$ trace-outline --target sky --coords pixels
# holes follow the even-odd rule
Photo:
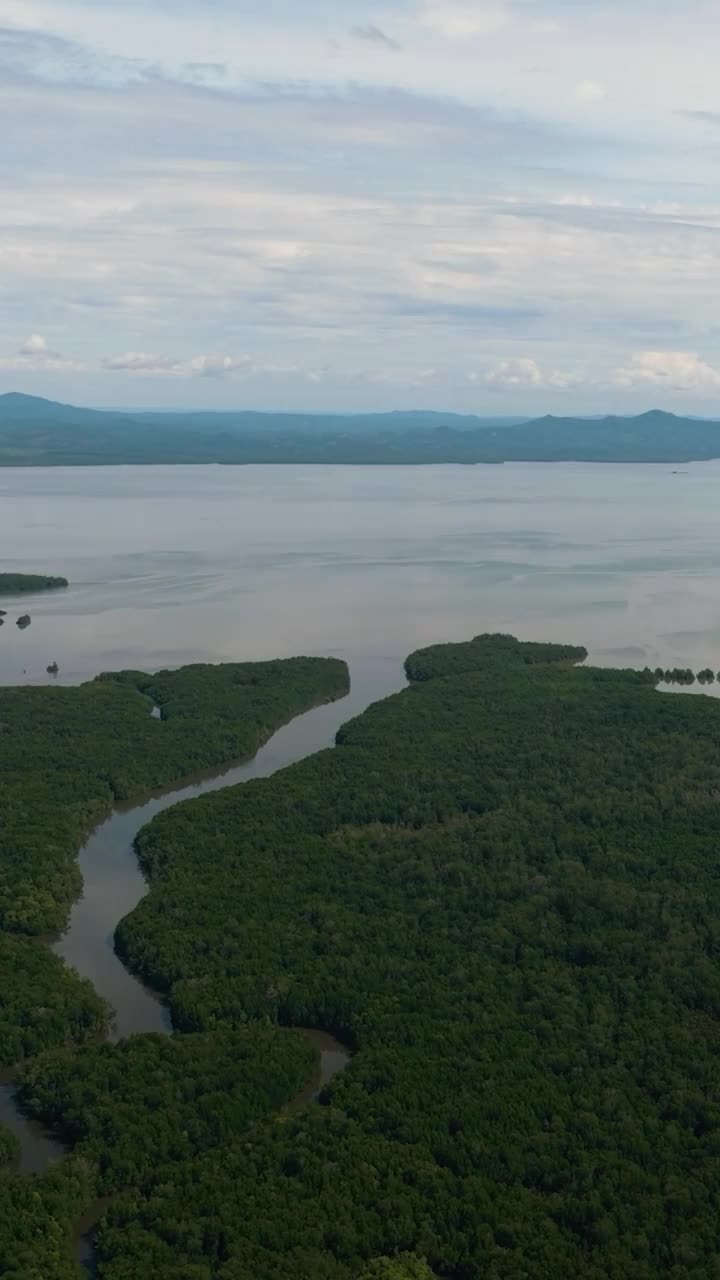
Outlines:
[[[643,411],[651,407],[720,416],[720,83],[720,6],[713,0],[54,0],[0,0],[0,178],[0,391],[17,390],[76,403],[125,407],[253,408],[341,411],[429,408],[496,415]]]

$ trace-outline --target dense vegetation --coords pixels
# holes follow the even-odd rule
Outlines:
[[[96,1196],[96,1175],[92,1165],[80,1157],[64,1158],[41,1176],[0,1178],[0,1275],[3,1280],[79,1280],[82,1274],[73,1258],[74,1225]]]
[[[720,1040],[720,804],[720,706],[712,699],[660,696],[654,674],[572,666],[585,651],[483,635],[463,646],[434,646],[407,659],[411,687],[344,726],[337,746],[273,777],[188,802],[157,817],[137,841],[153,889],[120,930],[120,947],[131,964],[167,992],[181,1033],[173,1043],[146,1036],[119,1046],[50,1053],[29,1067],[24,1101],[76,1142],[76,1156],[40,1182],[34,1202],[16,1179],[0,1185],[0,1267],[18,1280],[64,1280],[71,1275],[60,1246],[81,1193],[119,1192],[98,1233],[100,1276],[109,1280],[421,1280],[433,1275],[459,1280],[702,1280],[717,1274],[720,1246],[720,1107],[717,1065]],[[302,1074],[297,1037],[272,1025],[315,1025],[340,1034],[356,1049],[353,1064],[322,1095],[320,1106],[263,1120]],[[38,1231],[37,1254],[28,1253],[25,1212]]]
[[[653,674],[655,679],[659,683],[666,683],[692,686],[696,680],[702,685],[714,684],[716,678],[715,673],[712,669],[706,668],[695,674],[690,668],[677,668],[667,669],[657,668]],[[718,673],[718,682],[720,682],[720,673]]]
[[[360,1280],[433,1280],[432,1273],[424,1261],[410,1254],[406,1253],[393,1258],[380,1258],[372,1261],[362,1272]]]
[[[90,983],[66,968],[62,961],[40,943],[0,933],[0,1068],[10,1067],[20,1059],[31,1057],[49,1046],[60,1045],[68,1041],[82,1042],[98,1034],[107,1025],[109,1010]]]
[[[0,1128],[0,1176],[9,1169],[13,1167],[19,1155],[19,1143],[15,1135],[6,1130]]]
[[[406,660],[405,667],[410,682],[424,682],[435,678],[475,673],[487,666],[495,670],[500,663],[512,667],[554,663],[576,664],[587,659],[587,651],[584,647],[519,641],[511,635],[496,634],[491,636],[483,635],[465,643],[435,645],[411,654]]]
[[[148,790],[251,755],[278,726],[315,703],[341,696],[348,687],[347,667],[337,660],[303,658],[276,662],[189,667],[152,676],[134,671],[103,677],[79,688],[0,688],[0,999],[0,1066],[7,1067],[48,1048],[93,1039],[107,1022],[108,1008],[91,987],[32,935],[44,935],[62,929],[70,902],[82,887],[75,857],[83,838],[116,802],[140,797]],[[0,1163],[11,1139],[0,1130]],[[161,709],[160,721],[149,714],[153,704]]]
[[[442,413],[419,412],[354,415],[273,414],[252,412],[131,414],[93,411],[15,394],[0,396],[0,465],[79,465],[165,463],[339,463],[394,464],[580,460],[677,462],[720,457],[720,423],[682,418],[656,411],[630,418],[581,419],[546,417],[530,421]]]
[[[68,580],[62,577],[54,577],[50,576],[15,573],[0,573],[0,595],[20,594],[50,590],[69,587]]]
[[[720,708],[714,700],[659,696],[653,674],[572,667],[573,650],[527,647],[503,637],[480,637],[466,646],[427,650],[408,659],[411,688],[373,707],[341,732],[338,746],[265,781],[194,800],[158,817],[138,840],[153,890],[121,928],[122,952],[166,991],[182,1028],[217,1041],[253,1022],[316,1025],[342,1033],[357,1051],[351,1066],[323,1095],[323,1106],[254,1127],[216,1148],[166,1163],[162,1151],[176,1142],[173,1108],[151,1118],[159,1153],[153,1169],[138,1119],[102,1097],[102,1055],[77,1055],[74,1083],[61,1073],[56,1116],[83,1135],[107,1132],[142,1176],[112,1207],[98,1235],[102,1280],[127,1280],[150,1272],[159,1280],[333,1280],[422,1275],[425,1257],[433,1274],[465,1280],[653,1280],[703,1280],[716,1273],[720,1246],[720,1109],[717,1068],[720,1019],[720,882],[716,873],[720,828]],[[40,1111],[47,1107],[56,1068],[51,1057],[32,1079]]]
[[[152,676],[137,671],[104,676],[79,688],[0,688],[0,805],[4,819],[0,831],[0,927],[17,933],[44,934],[63,927],[68,906],[81,887],[76,857],[82,838],[117,802],[126,801],[187,776],[252,755],[274,729],[314,702],[339,696],[347,690],[347,668],[335,659],[298,659],[278,662],[189,667]],[[161,721],[150,716],[152,703],[161,708]]]
[[[135,1036],[117,1044],[92,1045],[73,1053],[46,1054],[24,1069],[20,1103],[60,1135],[65,1142],[98,1166],[100,1193],[141,1182],[151,1176],[158,1164],[179,1162],[199,1152],[216,1148],[247,1129],[258,1117],[274,1112],[301,1090],[316,1066],[316,1051],[301,1033],[257,1026],[208,1034],[167,1037],[152,1035]]]

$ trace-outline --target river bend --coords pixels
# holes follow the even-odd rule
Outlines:
[[[169,1012],[162,999],[128,971],[114,950],[115,929],[122,918],[134,909],[148,889],[135,854],[134,841],[140,830],[162,811],[182,801],[254,779],[264,778],[325,748],[334,746],[338,728],[353,716],[361,713],[370,703],[400,689],[405,681],[396,659],[375,658],[352,666],[350,693],[338,701],[311,709],[278,730],[251,760],[214,775],[188,781],[184,785],[152,795],[138,805],[119,807],[93,832],[78,855],[84,891],[72,907],[66,932],[53,945],[53,950],[90,982],[115,1011],[108,1038],[114,1041],[136,1033],[173,1033]],[[41,1172],[65,1152],[59,1141],[23,1115],[15,1104],[14,1086],[6,1079],[0,1086],[0,1122],[17,1135],[21,1149],[19,1171],[29,1174]],[[325,1033],[307,1030],[320,1053],[319,1073],[287,1107],[294,1109],[311,1101],[321,1086],[346,1066],[350,1058],[343,1046]],[[85,1261],[89,1261],[87,1250],[80,1249]]]

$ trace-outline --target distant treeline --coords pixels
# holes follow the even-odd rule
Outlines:
[[[697,682],[704,685],[714,684],[716,678],[720,683],[720,672],[716,675],[712,669],[706,668],[696,673],[691,669],[685,668],[662,669],[658,667],[653,672],[648,668],[644,669],[659,683],[668,683],[684,685],[691,685]]]
[[[40,575],[13,573],[0,573],[0,595],[11,595],[45,591],[68,587],[68,580],[63,577],[56,577]]]

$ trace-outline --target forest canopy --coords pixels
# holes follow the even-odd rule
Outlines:
[[[178,1026],[198,1032],[255,1018],[322,1026],[344,1036],[356,1051],[350,1069],[333,1083],[322,1107],[230,1147],[222,1164],[199,1155],[167,1193],[168,1173],[160,1170],[142,1205],[117,1205],[100,1236],[100,1254],[109,1280],[124,1280],[143,1249],[165,1266],[169,1247],[189,1265],[206,1262],[217,1276],[347,1280],[370,1259],[410,1250],[442,1276],[586,1280],[705,1275],[718,1250],[720,1115],[714,1090],[720,973],[714,959],[720,914],[714,866],[720,826],[720,707],[713,701],[659,695],[651,673],[574,667],[585,652],[491,637],[410,655],[411,688],[371,708],[339,733],[339,746],[262,783],[200,799],[157,818],[138,839],[152,891],[121,927],[120,946],[128,961],[167,992]],[[198,1244],[199,1224],[212,1228],[214,1245]],[[192,1201],[187,1231],[176,1225]]]
[[[104,1280],[201,1280],[519,1280],[708,1280],[720,1255],[720,1111],[716,1057],[720,1040],[720,806],[720,705],[711,699],[659,694],[654,673],[575,666],[585,652],[568,646],[530,646],[501,635],[422,651],[407,658],[411,687],[375,705],[340,730],[337,745],[273,776],[192,800],[157,816],[137,840],[151,892],[119,928],[118,945],[127,963],[167,995],[177,1032],[171,1044],[143,1036],[137,1045],[52,1051],[27,1066],[24,1103],[74,1142],[66,1202],[76,1204],[81,1171],[115,1198],[98,1232],[98,1268]],[[305,1110],[288,1113],[276,1105],[298,1025],[333,1031],[353,1049],[352,1064]],[[261,1051],[264,1075],[252,1055],[266,1034],[278,1037],[278,1055]],[[12,1201],[0,1199],[0,1242],[12,1227]],[[249,1050],[233,1076],[236,1036]],[[253,1097],[260,1111],[241,1133]]]
[[[40,936],[62,929],[69,904],[81,887],[76,858],[81,841],[118,801],[141,799],[147,791],[251,756],[277,728],[310,707],[343,696],[349,687],[347,665],[335,659],[300,658],[271,662],[187,667],[174,672],[109,674],[78,688],[0,688],[0,810],[0,1068],[30,1059],[29,1071],[38,1071],[43,1049],[61,1048],[55,1071],[66,1065],[71,1079],[82,1070],[86,1078],[88,1133],[83,1135],[70,1123],[73,1095],[62,1094],[69,1116],[50,1115],[41,1089],[32,1094],[32,1105],[47,1115],[72,1144],[89,1152],[61,1162],[41,1178],[0,1180],[0,1275],[18,1280],[58,1280],[77,1275],[70,1248],[74,1220],[99,1191],[107,1156],[100,1153],[96,1133],[104,1132],[117,1170],[127,1170],[127,1148],[156,1141],[158,1131],[147,1123],[145,1107],[157,1106],[159,1081],[182,1088],[186,1111],[199,1110],[187,1133],[172,1129],[180,1148],[158,1145],[155,1153],[202,1150],[230,1124],[237,1128],[280,1104],[310,1073],[316,1058],[305,1041],[265,1029],[204,1046],[201,1041],[166,1042],[140,1037],[117,1049],[94,1043],[76,1062],[68,1046],[94,1041],[106,1026],[110,1011],[91,986],[41,943]],[[96,1062],[113,1063],[137,1095],[123,1107],[117,1092],[113,1119],[119,1131],[132,1113],[137,1125],[114,1139],[113,1120],[103,1116],[92,1129],[92,1077]],[[0,1128],[0,1170],[7,1172],[18,1152],[15,1138]],[[206,1070],[202,1089],[192,1075],[203,1062]],[[174,1125],[181,1109],[175,1089]]]

